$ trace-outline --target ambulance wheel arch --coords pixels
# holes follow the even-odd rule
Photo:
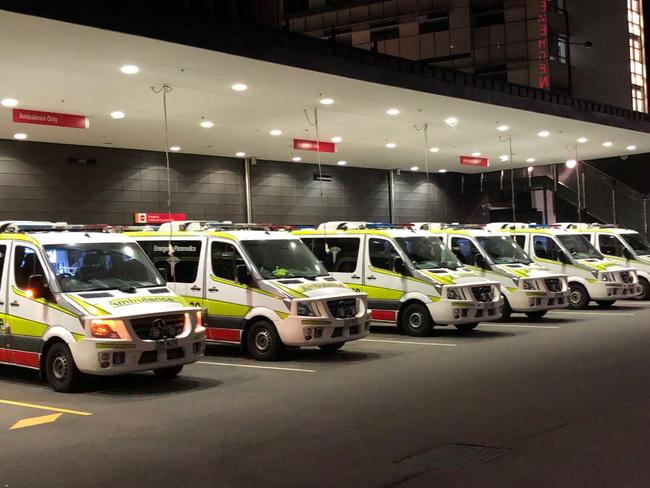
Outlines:
[[[589,284],[586,279],[574,276],[569,276],[568,280],[569,292],[569,307],[573,309],[585,309],[591,300],[591,297],[588,290]]]
[[[77,342],[75,338],[70,331],[61,326],[50,326],[42,337],[42,342],[39,371],[41,378],[46,379],[46,360],[48,352],[52,346],[58,343],[66,345],[70,349],[70,345]]]
[[[284,346],[284,342],[281,333],[276,324],[283,319],[275,312],[269,309],[260,307],[252,309],[245,317],[245,321],[241,337],[241,348],[247,353],[253,355],[255,351],[250,351],[249,334],[252,328],[259,323],[267,323],[274,331],[282,346]],[[270,336],[274,336],[272,332]]]
[[[426,303],[422,299],[421,297],[411,296],[404,301],[400,306],[397,316],[396,324],[399,330],[411,336],[425,336],[429,334],[435,325],[435,322]],[[429,298],[428,303],[432,302]],[[413,293],[412,295],[420,295]]]
[[[282,352],[285,346],[274,323],[268,317],[257,315],[246,322],[242,335],[241,342],[241,348],[255,360],[270,361],[278,359]]]
[[[637,297],[638,299],[642,300],[646,300],[650,298],[650,274],[644,271],[637,270],[638,277],[640,288],[641,286],[641,291]]]

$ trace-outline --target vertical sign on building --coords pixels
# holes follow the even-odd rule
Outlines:
[[[549,42],[548,27],[548,5],[547,0],[539,0],[540,11],[538,20],[539,22],[538,58],[538,81],[537,86],[541,89],[550,89],[550,81],[548,57],[549,51],[548,40]]]

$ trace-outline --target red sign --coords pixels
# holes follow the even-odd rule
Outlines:
[[[489,158],[476,157],[460,156],[460,164],[463,165],[482,167],[489,167]]]
[[[81,115],[66,114],[20,109],[13,109],[13,122],[18,123],[22,123],[53,126],[73,128],[84,129],[89,128],[89,121],[88,117]]]
[[[186,220],[186,214],[182,213],[135,213],[134,216],[134,222],[137,224],[160,224],[173,221],[181,221]]]
[[[539,26],[538,55],[538,88],[543,89],[550,89],[550,79],[548,57],[548,12],[548,5],[547,0],[540,0],[540,13],[538,18]]]
[[[335,153],[336,151],[336,147],[334,143],[328,142],[308,140],[297,139],[293,139],[293,148],[298,150],[302,150],[322,152]]]

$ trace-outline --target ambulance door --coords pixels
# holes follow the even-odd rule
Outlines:
[[[256,305],[254,302],[256,294],[251,287],[253,285],[250,268],[243,257],[241,252],[233,241],[211,237],[208,242],[208,269],[206,303],[208,310],[208,327],[207,338],[213,340],[239,343],[244,328],[246,315]]]
[[[8,333],[7,307],[8,285],[8,274],[6,268],[8,265],[9,259],[7,259],[10,249],[11,241],[0,241],[0,363],[8,363],[8,355],[6,347],[6,336]]]
[[[552,271],[565,273],[565,265],[560,260],[562,254],[565,254],[559,245],[552,236],[548,236],[539,234],[535,234],[532,236],[531,255],[541,260],[544,264],[558,267]]]
[[[452,251],[463,265],[479,268],[480,273],[485,271],[484,265],[487,261],[484,255],[471,238],[467,237],[452,236],[450,240],[450,247]]]
[[[399,266],[404,266],[403,259],[396,247],[389,239],[382,237],[366,236],[366,245],[364,286],[363,290],[368,294],[369,307],[372,311],[373,320],[389,322],[397,322],[397,313],[400,307],[400,299],[407,291],[407,280],[399,271]]]
[[[625,245],[618,235],[606,234],[596,234],[596,242],[592,242],[604,256],[628,260],[627,258],[630,254]]]
[[[332,276],[357,292],[363,291],[361,287],[363,283],[363,264],[362,253],[363,249],[362,242],[363,236],[307,237],[306,235],[302,240]]]
[[[205,237],[198,236],[194,237],[175,237],[171,239],[173,253],[169,255],[170,239],[148,240],[140,240],[139,243],[145,252],[150,258],[155,266],[167,281],[169,288],[186,299],[188,305],[202,307],[205,296],[205,259],[204,255]]]

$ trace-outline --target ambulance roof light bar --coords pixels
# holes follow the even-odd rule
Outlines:
[[[0,223],[0,232],[15,233],[55,232],[111,232],[116,229],[106,224],[69,224],[65,222],[31,221],[5,221]]]
[[[384,223],[362,222],[331,221],[333,222],[325,222],[318,225],[317,230],[335,231],[338,230],[358,230],[381,229],[407,229],[414,230],[412,224],[400,224]]]

